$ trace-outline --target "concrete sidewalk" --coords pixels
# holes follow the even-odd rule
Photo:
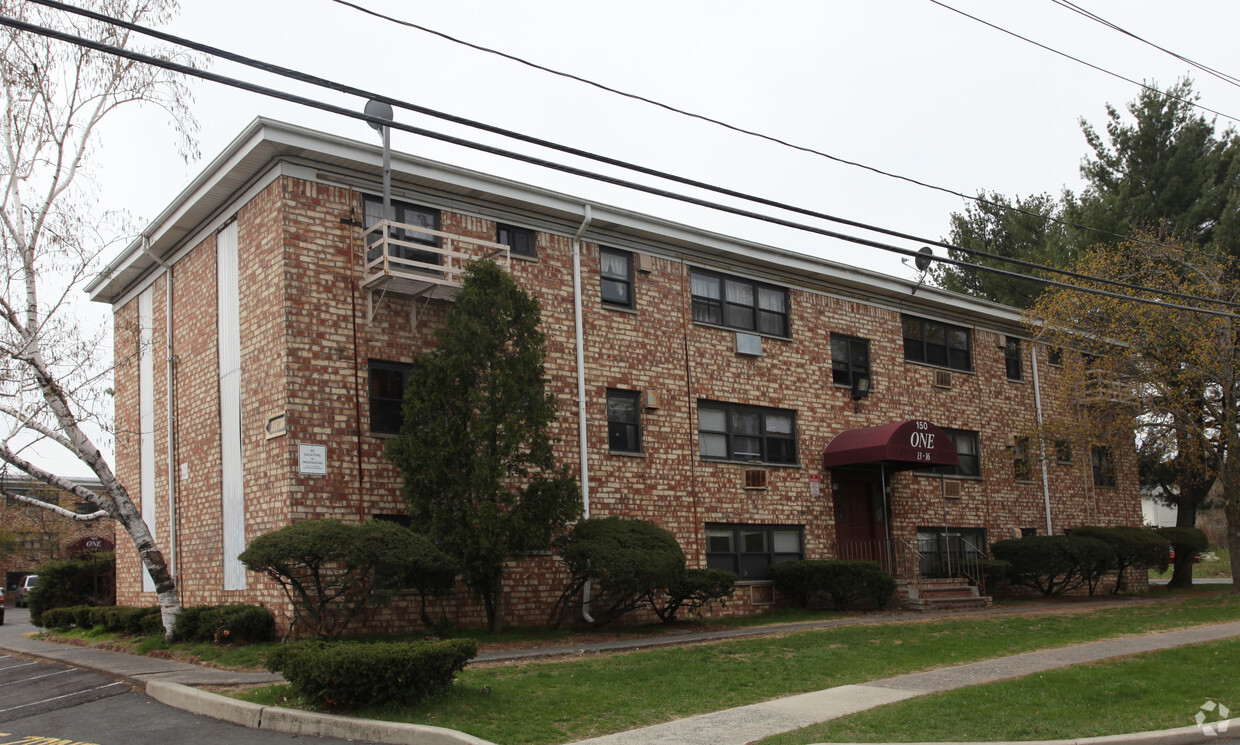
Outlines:
[[[1044,650],[797,695],[582,741],[577,745],[739,745],[912,697],[1026,675],[1051,669],[1138,653],[1240,636],[1239,621]],[[276,674],[229,671],[161,659],[38,641],[23,635],[33,630],[24,612],[9,609],[9,623],[0,627],[0,651],[44,659],[109,675],[145,689],[150,696],[166,704],[198,714],[247,726],[310,736],[331,736],[366,742],[424,745],[492,745],[478,738],[443,728],[382,722],[255,705],[203,691],[198,687],[261,684],[281,681]],[[480,655],[480,659],[511,659],[611,651],[750,636],[773,631],[768,627],[761,631],[752,629],[560,648]],[[1071,741],[1099,745],[1185,745],[1223,741],[1240,735],[1240,719],[1228,727],[1227,737],[1207,736],[1199,727]],[[855,621],[786,625],[780,632],[863,622]]]

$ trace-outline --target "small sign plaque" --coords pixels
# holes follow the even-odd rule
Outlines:
[[[298,463],[300,475],[327,475],[327,448],[323,445],[312,445],[298,444]]]
[[[810,484],[810,495],[813,497],[819,497],[821,493],[820,480],[820,476],[817,474],[809,474]]]

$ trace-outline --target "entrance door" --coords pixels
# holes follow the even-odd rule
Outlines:
[[[837,547],[837,555],[840,559],[877,561],[886,569],[889,563],[885,504],[882,497],[882,485],[879,473],[847,473],[836,476],[834,480],[836,485],[834,497]]]

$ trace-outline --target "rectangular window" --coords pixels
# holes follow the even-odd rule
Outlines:
[[[917,549],[921,556],[921,567],[923,575],[935,575],[946,570],[949,560],[953,567],[953,574],[959,576],[963,562],[981,560],[985,559],[989,553],[985,529],[953,526],[945,527],[940,525],[936,527],[923,526],[917,528]]]
[[[1056,346],[1052,346],[1047,348],[1048,364],[1055,366],[1063,366],[1063,355],[1062,348]]]
[[[857,380],[870,379],[869,341],[861,338],[832,334],[830,343],[831,349],[833,383],[838,386],[853,388]]]
[[[971,332],[967,328],[905,315],[902,319],[905,360],[966,371],[972,370],[971,357]]]
[[[389,232],[389,255],[394,258],[427,264],[441,264],[441,256],[437,253],[420,250],[405,243],[439,247],[439,238],[428,233],[405,229],[397,229]],[[440,226],[440,211],[399,201],[393,200],[389,211],[390,219],[398,223],[438,230]],[[383,202],[381,197],[365,195],[363,199],[364,215],[364,228],[369,229],[383,219]],[[372,249],[367,254],[368,262],[378,258],[378,250]],[[367,246],[376,240],[376,236],[368,232],[366,236]]]
[[[1072,453],[1071,444],[1065,440],[1056,440],[1054,444],[1056,453],[1057,462],[1061,464],[1072,464]]]
[[[372,360],[369,364],[369,387],[370,433],[375,434],[399,434],[403,420],[402,408],[405,390],[411,365]]]
[[[795,464],[797,460],[794,411],[700,401],[698,408],[700,454],[703,459],[754,461],[778,464]]]
[[[1115,466],[1110,448],[1103,446],[1092,446],[1091,451],[1091,461],[1094,486],[1111,488],[1117,486]]]
[[[956,447],[958,455],[958,463],[955,467],[946,466],[918,470],[923,473],[933,473],[951,476],[980,477],[980,454],[978,433],[974,431],[951,429],[944,428],[945,432],[950,435]]]
[[[692,312],[694,321],[763,334],[784,337],[789,336],[788,294],[786,289],[693,268],[691,275]]]
[[[732,572],[742,581],[748,581],[769,579],[769,568],[771,564],[802,559],[804,555],[803,544],[803,530],[800,526],[736,525],[707,523],[706,528],[706,544],[707,564],[709,568]]]
[[[619,307],[634,308],[633,279],[633,258],[631,253],[607,248],[599,248],[600,264],[601,298],[604,304]]]
[[[609,448],[610,452],[641,453],[639,393],[634,391],[608,390],[606,399]]]
[[[1013,454],[1014,478],[1018,481],[1031,481],[1033,478],[1033,470],[1029,452],[1030,442],[1028,437],[1017,437],[1014,442]]]
[[[497,224],[497,233],[496,242],[508,246],[511,254],[531,258],[536,258],[536,234],[534,230],[501,224]]]
[[[1008,380],[1018,381],[1022,379],[1022,363],[1021,340],[1015,337],[1009,336],[1006,338],[1004,350],[1006,373]]]

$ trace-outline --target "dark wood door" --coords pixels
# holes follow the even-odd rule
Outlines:
[[[837,555],[842,559],[878,561],[886,566],[887,560],[885,513],[881,495],[881,483],[877,475],[851,475],[838,477],[836,492],[834,496],[837,546]]]

